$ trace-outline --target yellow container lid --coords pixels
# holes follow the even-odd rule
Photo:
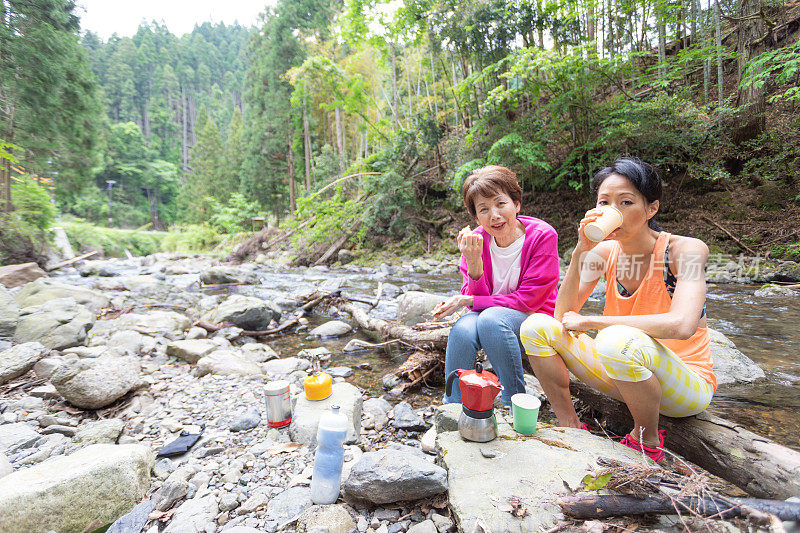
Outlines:
[[[304,389],[307,400],[322,400],[328,397],[332,394],[332,379],[330,375],[324,372],[320,372],[319,374],[310,376],[304,380]]]

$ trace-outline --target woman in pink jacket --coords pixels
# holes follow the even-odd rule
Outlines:
[[[464,227],[458,236],[458,246],[462,256],[460,266],[463,279],[461,294],[442,303],[434,309],[434,317],[444,317],[466,306],[472,310],[460,317],[451,329],[446,352],[445,376],[459,368],[474,368],[478,350],[483,349],[503,386],[500,402],[509,407],[512,395],[525,390],[522,365],[522,349],[519,339],[520,324],[532,313],[545,313],[553,316],[559,279],[559,263],[556,232],[549,224],[536,218],[519,215],[522,192],[513,172],[503,166],[488,166],[477,170],[466,179],[462,188],[464,204],[480,226],[474,231]],[[456,386],[450,395],[444,397],[444,403],[461,403],[460,390]]]

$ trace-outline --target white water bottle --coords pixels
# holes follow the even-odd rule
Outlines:
[[[339,406],[333,405],[330,413],[324,413],[320,418],[317,435],[317,443],[311,485],[311,498],[314,504],[333,504],[338,498],[340,487],[342,466],[344,457],[344,451],[343,444],[346,438],[347,428],[347,417],[339,411]]]

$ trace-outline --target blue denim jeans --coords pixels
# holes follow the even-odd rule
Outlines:
[[[529,315],[521,311],[504,307],[491,307],[479,312],[472,311],[460,317],[450,330],[446,351],[445,378],[454,370],[474,368],[478,350],[482,348],[486,353],[494,372],[500,380],[502,386],[501,401],[504,406],[511,406],[511,396],[517,393],[525,392],[525,384],[523,376],[522,357],[523,349],[519,338],[520,326]],[[445,394],[443,403],[461,403],[461,397],[457,379],[449,396]]]

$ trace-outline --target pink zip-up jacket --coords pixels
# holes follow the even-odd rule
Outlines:
[[[559,277],[558,235],[554,228],[547,223],[537,218],[519,215],[518,220],[525,226],[525,234],[521,254],[520,277],[517,289],[509,294],[499,295],[492,295],[493,280],[490,247],[491,236],[480,226],[474,231],[484,237],[482,254],[483,274],[477,281],[468,276],[466,259],[462,255],[460,265],[463,281],[461,294],[474,296],[472,310],[479,311],[495,306],[508,307],[528,313],[544,313],[552,316],[554,313]]]

